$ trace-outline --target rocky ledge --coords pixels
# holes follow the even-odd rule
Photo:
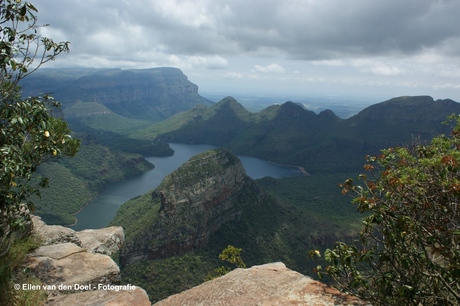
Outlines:
[[[201,285],[159,301],[153,306],[199,305],[203,306],[228,305],[268,305],[313,305],[317,306],[350,305],[371,305],[361,300],[344,294],[336,290],[301,274],[289,269],[281,262],[252,267],[248,269],[237,269],[219,278],[206,282]]]
[[[138,306],[150,306],[151,302],[143,289],[134,285],[120,285],[119,267],[109,256],[118,250],[124,241],[124,233],[122,228],[117,226],[96,230],[74,231],[66,227],[46,225],[39,217],[32,216],[33,231],[42,238],[43,245],[28,256],[28,267],[43,283],[41,290],[48,290],[49,298],[44,305],[51,306],[84,305],[113,306],[133,305]],[[318,306],[341,305],[370,305],[356,298],[343,294],[332,288],[287,268],[283,263],[272,263],[245,269],[237,269],[225,275],[183,292],[169,297],[154,304],[154,306],[215,305],[314,305]]]
[[[120,285],[120,269],[110,256],[120,248],[124,241],[124,233],[122,227],[112,227],[95,230],[76,231],[62,226],[52,226],[45,224],[38,216],[32,216],[33,232],[42,238],[42,245],[30,254],[27,259],[28,268],[41,280],[42,284],[38,289],[47,291],[49,295],[46,305],[54,306],[61,305],[151,305],[148,296],[142,288],[129,285]]]

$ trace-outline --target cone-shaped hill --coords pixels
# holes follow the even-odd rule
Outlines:
[[[220,265],[217,259],[218,254],[230,244],[244,249],[243,259],[249,265],[280,261],[284,262],[287,266],[304,273],[311,271],[313,262],[307,261],[305,257],[310,248],[323,246],[336,240],[338,236],[330,229],[323,229],[321,223],[299,208],[281,203],[266,192],[247,175],[238,157],[226,149],[217,149],[204,152],[195,156],[165,178],[157,188],[149,193],[131,200],[123,204],[111,225],[121,225],[125,229],[126,241],[120,253],[120,262],[125,280],[141,285],[148,290],[153,300],[165,296],[155,296],[158,292],[158,288],[167,286],[163,282],[173,282],[175,278],[164,278],[172,273],[179,273],[179,280],[173,284],[175,293],[200,283]],[[174,292],[168,291],[168,295]]]

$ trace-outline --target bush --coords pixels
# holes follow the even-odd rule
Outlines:
[[[360,240],[353,247],[339,241],[335,247],[324,252],[324,256],[330,265],[325,268],[326,273],[334,279],[340,289],[369,301],[374,305],[460,305],[460,116],[450,117],[456,124],[450,137],[442,135],[434,138],[430,144],[418,144],[410,147],[385,149],[379,156],[368,156],[364,169],[369,173],[360,175],[361,185],[357,185],[351,178],[342,185],[344,195],[350,193],[354,196],[353,202],[361,213],[368,214],[364,220]],[[320,274],[324,272],[324,268],[318,267]],[[312,251],[313,255],[320,252]]]

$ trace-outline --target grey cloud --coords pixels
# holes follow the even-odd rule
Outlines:
[[[453,56],[459,56],[460,27],[456,26],[460,10],[460,1],[405,0],[341,1],[326,0],[318,1],[274,0],[236,1],[152,1],[130,0],[73,1],[49,0],[38,5],[40,19],[62,30],[73,44],[75,52],[121,54],[134,48],[146,52],[154,50],[181,55],[254,55],[265,56],[282,55],[297,59],[314,60],[371,56],[402,56],[416,54],[428,48],[439,48],[440,52]],[[106,41],[94,41],[101,32],[112,37]],[[113,44],[116,37],[120,42],[118,53]],[[133,35],[133,28],[138,30],[138,36]]]

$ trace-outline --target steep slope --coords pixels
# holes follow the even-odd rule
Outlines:
[[[232,97],[226,97],[218,103],[208,108],[196,108],[184,114],[183,116],[177,115],[177,117],[159,124],[159,129],[163,131],[161,139],[167,141],[171,141],[185,143],[205,143],[219,145],[223,145],[227,143],[237,136],[252,128],[253,115],[248,111]],[[148,131],[155,131],[156,127],[140,133],[150,135]]]
[[[281,105],[273,106],[257,114],[257,121],[251,129],[245,131],[243,135],[237,137],[228,143],[229,147],[237,152],[255,156],[271,160],[282,163],[302,165],[301,160],[294,155],[306,147],[312,147],[327,140],[329,130],[333,129],[341,120],[335,116],[326,116],[322,113],[318,115],[311,111],[307,110],[300,105],[289,101]]]
[[[420,137],[423,141],[430,139],[435,135],[449,132],[446,126],[440,124],[445,120],[447,116],[453,113],[460,114],[460,104],[450,99],[440,100],[435,100],[429,96],[420,96],[412,97],[406,96],[391,99],[387,101],[370,106],[346,121],[347,128],[349,133],[361,135],[362,138],[367,140],[377,142],[385,147],[389,145],[400,145],[414,138]]]
[[[126,210],[138,210],[133,203],[122,207],[112,223],[119,223],[124,225],[126,229],[127,242],[121,253],[120,260],[121,265],[125,266],[141,259],[156,259],[182,254],[193,249],[203,248],[208,242],[210,235],[216,231],[222,224],[238,217],[241,212],[237,202],[238,193],[249,184],[250,179],[245,174],[245,170],[237,157],[227,150],[211,150],[193,157],[186,163],[165,178],[159,186],[150,195],[152,204],[150,209],[157,213],[154,220],[136,220],[137,223],[143,223],[143,229],[136,229],[133,225],[126,221]],[[128,220],[132,220],[132,216],[128,216]]]
[[[342,229],[339,234],[332,226],[324,226],[326,221],[318,220],[302,209],[280,202],[263,190],[260,186],[247,176],[238,158],[228,150],[216,149],[197,155],[166,177],[154,191],[129,201],[119,209],[112,225],[121,225],[125,230],[126,242],[120,253],[120,264],[122,268],[122,282],[144,286],[153,302],[201,283],[221,265],[217,260],[218,255],[228,244],[244,248],[243,259],[249,265],[261,264],[275,261],[283,261],[289,267],[303,273],[311,273],[314,263],[309,261],[304,257],[311,248],[324,248],[338,239],[345,239],[355,234],[353,230]]]
[[[94,198],[101,189],[105,187],[107,183],[123,179],[148,170],[154,167],[140,155],[134,154],[130,154],[119,151],[113,150],[103,146],[94,144],[83,144],[75,157],[70,159],[64,159],[54,162],[47,162],[42,164],[38,169],[36,176],[41,176],[49,178],[50,183],[50,187],[43,189],[41,198],[35,201],[37,209],[36,213],[44,219],[47,223],[52,224],[68,225],[75,223],[75,218],[71,215],[78,211]]]
[[[211,105],[212,103],[198,94],[198,86],[190,82],[186,76],[178,68],[158,68],[137,70],[105,69],[43,69],[27,78],[21,84],[25,95],[34,95],[45,92],[52,92],[56,99],[64,103],[64,113],[66,106],[77,101],[96,102],[103,104],[116,113],[125,117],[155,121],[161,120],[179,112],[187,110],[198,104]]]
[[[271,106],[257,114],[238,116],[231,106],[228,98],[216,104],[223,107],[220,112],[210,112],[211,108],[202,108],[199,113],[186,112],[176,116],[189,119],[182,122],[180,126],[174,125],[168,120],[161,123],[162,130],[155,126],[146,129],[143,138],[156,137],[162,140],[190,143],[203,143],[224,146],[239,154],[250,155],[271,160],[275,162],[302,166],[311,173],[328,172],[358,172],[364,161],[362,157],[368,154],[378,154],[380,149],[390,146],[397,146],[409,143],[417,139],[426,140],[440,133],[449,131],[441,124],[449,114],[460,113],[460,104],[451,100],[434,100],[429,96],[395,98],[369,107],[349,119],[339,119],[330,109],[317,114],[292,102]],[[231,99],[233,106],[238,102]]]

